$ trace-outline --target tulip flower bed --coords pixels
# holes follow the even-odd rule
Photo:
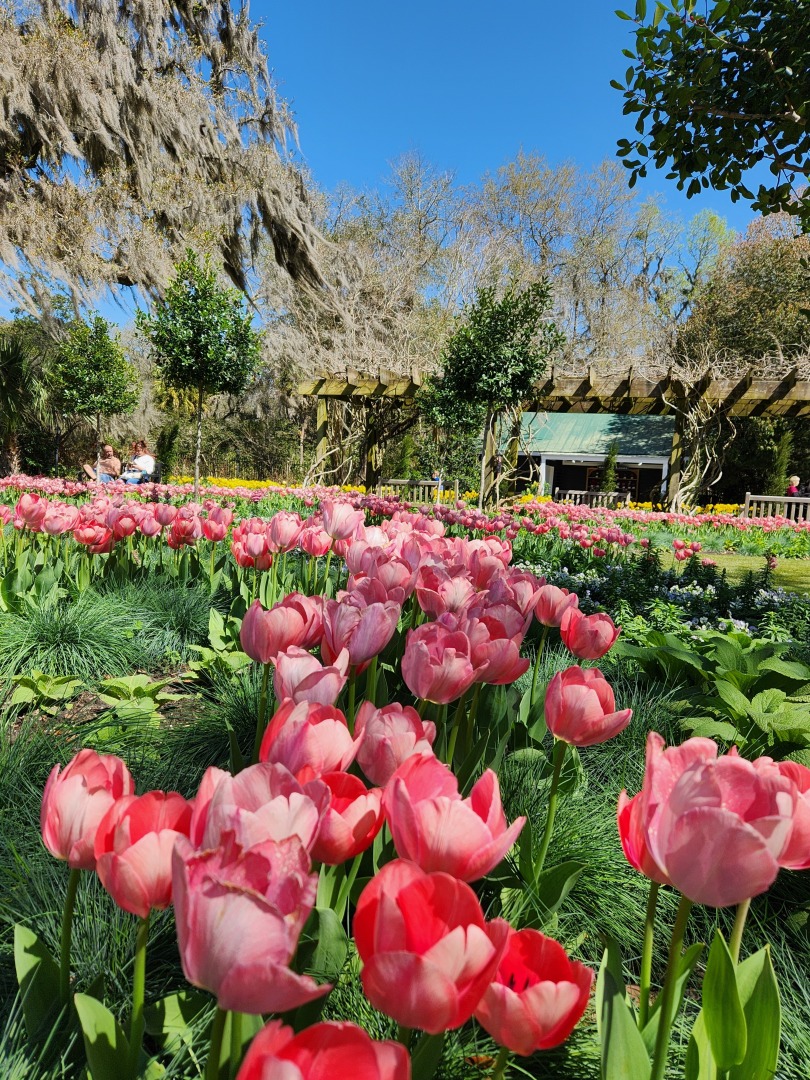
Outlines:
[[[461,508],[412,513],[389,500],[298,492],[301,508],[321,495],[320,511],[303,520],[291,510],[234,520],[233,507],[100,498],[79,504],[27,495],[17,501],[4,541],[0,590],[0,663],[5,622],[18,627],[18,652],[7,652],[8,716],[0,769],[0,908],[4,917],[5,1075],[233,1079],[364,1077],[392,1080],[516,1075],[659,1080],[666,1076],[806,1077],[810,1053],[804,922],[810,861],[810,773],[784,737],[747,758],[705,736],[685,739],[654,685],[616,661],[618,628],[611,617],[515,563],[514,546],[551,543],[516,519],[488,519]],[[167,623],[186,605],[204,608],[207,624],[177,638],[167,679],[149,666],[148,649],[161,624],[143,614],[148,589],[165,591]],[[60,626],[60,657],[87,655],[87,679],[32,667],[31,636],[43,610]],[[129,655],[113,651],[114,613],[85,655],[82,634],[66,642],[67,613],[104,604],[129,626]],[[82,686],[103,707],[92,715],[71,701]],[[591,553],[557,524],[553,543]],[[625,563],[632,543],[604,535]],[[789,677],[767,657],[762,669]]]

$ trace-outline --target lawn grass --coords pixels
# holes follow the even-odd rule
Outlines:
[[[810,592],[810,560],[798,559],[778,559],[776,568],[772,575],[772,584],[793,592],[802,593]],[[716,562],[720,571],[725,570],[731,584],[740,584],[748,572],[760,573],[764,566],[763,555],[745,555],[734,553],[710,552],[705,556]],[[668,552],[662,557],[662,565],[667,568],[677,565],[673,555]]]

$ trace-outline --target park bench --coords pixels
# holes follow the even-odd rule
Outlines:
[[[740,516],[748,518],[753,517],[757,518],[764,517],[781,516],[793,521],[803,521],[810,520],[810,496],[774,496],[754,494],[746,492],[745,501],[740,512]]]
[[[571,505],[585,505],[591,507],[603,507],[614,508],[628,505],[630,501],[630,493],[614,491],[608,492],[571,489],[564,490],[557,488],[554,493],[554,501]]]

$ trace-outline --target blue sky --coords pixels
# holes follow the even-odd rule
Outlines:
[[[418,150],[439,167],[454,171],[462,182],[472,182],[514,156],[520,148],[541,152],[552,162],[570,159],[586,167],[615,154],[616,139],[631,134],[632,124],[622,114],[623,96],[608,85],[611,78],[621,79],[629,62],[620,51],[632,47],[632,23],[618,19],[613,12],[622,0],[582,0],[559,4],[543,0],[433,0],[413,0],[397,4],[361,0],[339,3],[328,0],[252,0],[251,15],[263,23],[262,34],[281,93],[291,102],[298,122],[301,151],[318,185],[330,189],[343,180],[357,187],[374,187],[386,176],[387,163],[407,150]],[[666,209],[688,217],[705,207],[717,211],[741,232],[754,216],[745,204],[732,204],[727,192],[710,192],[689,200],[655,169],[640,190],[660,196]]]

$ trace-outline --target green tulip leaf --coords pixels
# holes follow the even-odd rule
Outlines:
[[[205,994],[195,991],[183,991],[164,998],[144,1008],[145,1028],[146,1032],[156,1039],[162,1047],[172,1053],[177,1053],[183,1044],[191,1045],[193,1030],[203,1014],[210,1006],[210,998]]]
[[[113,1014],[99,1001],[87,995],[75,994],[74,1000],[82,1031],[88,1065],[93,1080],[120,1080],[130,1074],[129,1045],[124,1033]]]
[[[25,1026],[30,1039],[37,1040],[48,1030],[47,1022],[53,1015],[55,1004],[59,1002],[60,988],[60,971],[45,945],[35,933],[21,923],[14,926],[14,955],[17,978],[20,989]]]
[[[678,974],[675,986],[675,1008],[674,1013],[676,1017],[680,1011],[687,982],[699,959],[704,947],[703,943],[695,943],[686,950],[680,958]],[[655,1045],[660,1019],[660,1005],[662,996],[658,994],[650,1009],[649,1019],[642,1032],[643,1039],[651,1056]]]
[[[605,953],[597,981],[597,1014],[600,1033],[601,1050],[602,1080],[649,1080],[651,1068],[650,1061],[645,1044],[632,1012],[628,1005],[623,984],[614,974],[615,959],[609,960],[610,952],[609,948]]]
[[[719,1070],[725,1072],[745,1059],[747,1044],[746,1019],[737,986],[735,966],[722,934],[718,930],[712,943],[703,982],[702,1002],[705,1027],[714,1060]]]
[[[446,1033],[431,1036],[424,1032],[420,1037],[412,1053],[412,1080],[431,1080],[435,1075],[442,1058]]]
[[[532,898],[535,915],[529,918],[527,925],[537,928],[547,925],[548,921],[561,906],[585,868],[586,864],[571,860],[542,871],[535,882]]]
[[[748,1035],[747,1051],[743,1061],[731,1068],[728,1074],[728,1080],[758,1080],[763,1077],[775,1076],[779,1052],[781,1024],[781,1008],[778,986],[770,956],[770,948],[766,946],[739,964],[736,973],[737,987],[745,1016]]]

